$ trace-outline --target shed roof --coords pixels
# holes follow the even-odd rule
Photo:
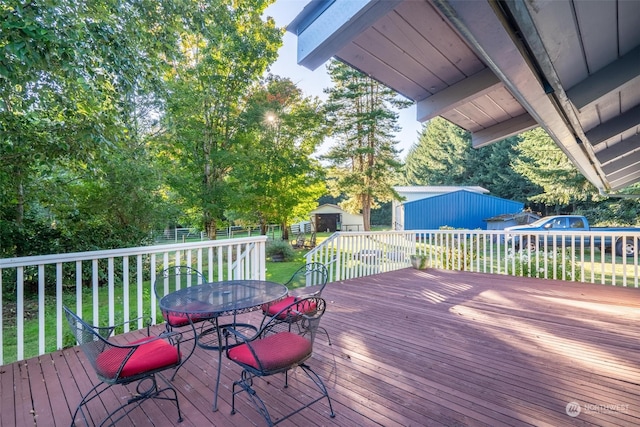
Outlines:
[[[442,194],[462,190],[466,190],[481,193],[489,194],[489,190],[479,186],[395,186],[394,189],[399,193],[431,193]]]
[[[327,204],[320,205],[320,206],[310,212],[310,214],[323,213],[327,213],[328,209],[330,211],[334,211],[351,215],[360,216],[362,216],[362,214],[352,214],[346,211],[339,206],[335,204],[331,204],[327,203]]]

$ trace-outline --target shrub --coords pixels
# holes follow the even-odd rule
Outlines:
[[[581,272],[580,267],[576,261],[574,254],[569,250],[563,251],[535,251],[531,252],[522,250],[514,253],[510,252],[507,258],[507,265],[508,273],[515,276],[577,281],[581,281]]]
[[[272,261],[292,261],[295,257],[295,252],[288,241],[282,240],[273,240],[269,239],[267,242],[265,251],[266,253],[266,257],[272,259]]]

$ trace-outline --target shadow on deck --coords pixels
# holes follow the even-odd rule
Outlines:
[[[329,418],[325,400],[285,421],[282,425],[390,426],[457,425],[479,426],[640,425],[640,289],[635,289],[464,272],[406,269],[327,285],[323,294],[329,305],[322,324],[329,332],[333,345],[329,346],[323,334],[318,335],[310,363],[325,381],[333,402],[336,418]],[[0,367],[0,426],[69,426],[72,413],[84,392],[97,380],[77,347]],[[231,384],[239,375],[239,368],[224,359],[218,413],[211,410],[217,355],[199,348],[174,379],[184,417],[182,426],[221,425],[228,426],[265,425],[264,421],[241,394],[236,415],[230,415]],[[292,407],[308,391],[295,372],[287,390],[278,376],[257,386],[276,416]],[[149,400],[129,415],[121,425],[173,425],[177,417],[174,404]],[[93,407],[99,413],[127,396],[127,389],[120,386]]]

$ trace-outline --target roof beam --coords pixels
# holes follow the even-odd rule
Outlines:
[[[478,148],[502,140],[539,126],[537,122],[527,113],[521,115],[502,122],[488,128],[472,133],[472,148]]]
[[[489,1],[431,0],[482,59],[504,83],[506,87],[536,121],[542,125],[551,137],[587,179],[599,189],[606,190],[606,184],[594,166],[583,147],[577,143],[574,131],[566,121],[555,101],[547,94],[539,73],[531,64],[529,57],[524,54],[518,39],[504,19],[497,2]]]
[[[612,190],[618,190],[640,181],[640,169],[632,171],[619,171],[607,176],[611,184]]]
[[[621,91],[638,80],[638,71],[640,68],[640,45],[630,52],[598,71],[594,73],[567,91],[567,95],[576,108],[581,111],[595,104],[608,94],[612,92]]]
[[[371,0],[351,0],[332,3],[318,15],[314,15],[315,9],[311,6],[307,12],[303,11],[286,29],[298,35],[297,62],[301,65],[313,70],[323,64],[348,43],[354,39],[364,30],[372,25],[379,19],[397,6],[403,0],[389,0],[385,1]]]
[[[640,125],[640,105],[637,106],[594,128],[585,133],[585,135],[591,144],[595,146],[636,126]]]
[[[422,100],[417,103],[417,120],[423,122],[441,115],[447,111],[454,109],[499,87],[504,85],[488,67],[481,71],[464,79],[457,83],[431,96]]]
[[[596,153],[597,160],[604,164],[614,160],[636,150],[640,150],[640,135],[636,134],[631,137],[626,139],[611,146]]]
[[[637,165],[640,165],[640,152],[636,152],[625,156],[618,159],[606,165],[602,166],[603,171],[608,175],[612,174],[619,170],[624,172],[628,174],[631,170],[634,172],[640,169]]]

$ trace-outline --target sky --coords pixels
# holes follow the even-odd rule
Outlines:
[[[279,51],[279,59],[269,68],[272,74],[290,78],[307,96],[317,96],[325,101],[327,96],[323,93],[323,89],[332,86],[331,81],[326,71],[326,65],[322,65],[313,71],[297,64],[296,56],[297,48],[297,37],[288,31],[283,38],[283,45]],[[403,129],[395,136],[398,143],[396,147],[401,150],[400,157],[404,159],[410,147],[416,142],[422,126],[416,119],[416,109],[415,105],[399,111],[400,115],[398,125]],[[304,0],[278,0],[266,9],[265,15],[273,17],[278,27],[285,27],[292,21],[308,2]]]

